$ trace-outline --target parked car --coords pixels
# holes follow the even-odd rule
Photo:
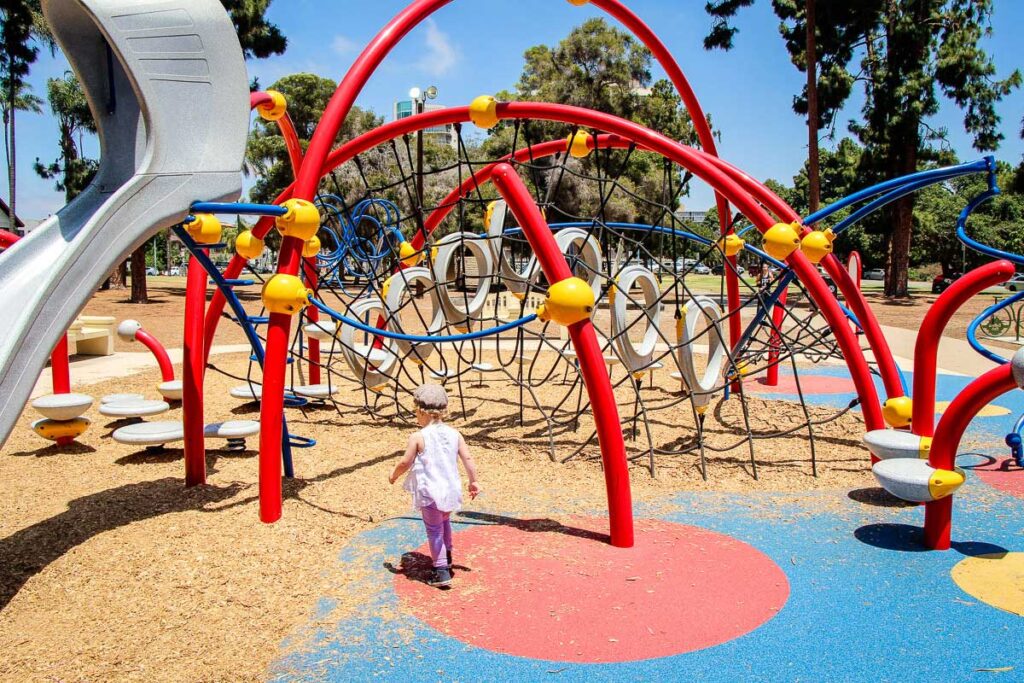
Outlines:
[[[693,273],[699,275],[706,275],[711,273],[711,269],[706,265],[702,263],[697,263],[693,268]]]
[[[824,269],[824,268],[818,265],[818,271],[824,280],[827,286],[833,295],[834,296],[838,297],[839,293],[839,290],[837,285],[828,273]]]
[[[941,273],[933,279],[931,290],[933,294],[939,294],[946,290],[954,281],[962,277],[962,273],[954,272],[948,278]]]
[[[176,267],[172,267],[169,271],[169,276],[176,277],[180,276],[181,272],[180,268]]]
[[[1016,273],[1004,286],[1008,291],[1015,292],[1024,289],[1024,273]]]
[[[885,271],[880,268],[873,268],[875,269],[870,269],[863,272],[862,277],[865,280],[870,280],[881,281],[885,279]]]
[[[154,267],[147,267],[146,270],[146,275],[149,276],[155,276],[159,274],[157,269]]]
[[[716,275],[722,275],[724,272],[724,264],[716,264],[710,268],[710,273]],[[742,275],[746,272],[743,266],[737,264],[736,271],[738,275]]]

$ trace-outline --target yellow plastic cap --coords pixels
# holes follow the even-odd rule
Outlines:
[[[469,113],[471,121],[480,128],[489,129],[495,126],[499,121],[496,111],[497,103],[496,99],[492,96],[488,95],[482,95],[475,98],[469,105]]]
[[[412,267],[418,264],[423,256],[422,251],[418,250],[409,242],[403,240],[399,246],[399,256],[402,264],[408,267]]]
[[[297,199],[289,199],[282,204],[288,210],[285,214],[276,218],[275,223],[278,230],[283,236],[297,238],[304,242],[316,235],[320,225],[320,213],[316,206],[307,200]]]
[[[485,211],[484,222],[484,227],[485,232],[489,228],[494,211],[499,200],[495,200],[488,203]]]
[[[580,7],[585,5],[588,4],[589,0],[568,0],[569,3],[574,6]]]
[[[833,241],[835,236],[831,229],[823,231],[814,231],[807,234],[801,241],[801,249],[803,252],[812,263],[817,264],[833,251]]]
[[[285,96],[280,92],[273,90],[267,90],[266,94],[270,96],[272,102],[260,104],[257,108],[258,113],[264,120],[271,121],[278,121],[284,116],[287,110],[287,102]]]
[[[730,233],[720,240],[719,239],[719,244],[727,257],[735,256],[743,247],[745,243],[743,239],[734,233]]]
[[[60,420],[44,419],[36,421],[32,424],[32,428],[35,433],[44,438],[53,441],[65,438],[76,438],[85,432],[90,424],[90,420],[83,417],[78,417],[70,420]]]
[[[191,237],[199,244],[214,244],[220,241],[222,231],[222,227],[220,222],[213,214],[194,214],[194,220],[184,224],[184,226]]]
[[[262,292],[262,302],[270,313],[280,313],[292,315],[304,309],[308,304],[308,297],[312,293],[297,276],[278,273],[272,276],[264,285]]]
[[[958,469],[954,471],[941,469],[936,469],[929,478],[928,485],[929,492],[933,500],[938,500],[946,497],[952,494],[964,483],[965,477],[962,471]]]
[[[919,457],[922,459],[928,459],[930,455],[931,445],[932,447],[933,437],[925,436],[921,436],[919,446]]]
[[[913,405],[911,397],[902,396],[887,399],[882,405],[882,415],[888,425],[895,428],[905,427],[910,425],[913,411]]]
[[[774,258],[781,261],[786,259],[800,247],[801,241],[798,232],[792,224],[778,223],[763,234],[764,251]]]
[[[304,258],[315,258],[320,253],[321,247],[321,243],[318,237],[315,234],[314,236],[305,241],[303,247],[302,254]]]
[[[547,298],[544,304],[537,309],[537,316],[544,321],[550,321],[567,326],[589,318],[594,308],[595,302],[593,291],[588,283],[577,277],[569,277],[549,287]]]
[[[258,238],[249,230],[245,230],[237,235],[235,242],[235,250],[238,255],[250,260],[257,258],[262,254],[264,247],[264,241]]]
[[[567,148],[571,156],[575,158],[584,158],[592,152],[591,145],[592,136],[584,131],[577,131],[567,137]]]

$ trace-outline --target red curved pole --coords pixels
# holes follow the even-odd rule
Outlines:
[[[756,200],[740,188],[721,168],[726,163],[702,152],[680,145],[660,134],[614,116],[568,106],[542,103],[518,102],[498,105],[498,115],[502,118],[541,118],[600,129],[631,139],[641,146],[657,152],[690,170],[721,192],[726,185],[735,197],[726,195],[763,233],[772,222],[757,202],[771,200],[771,191],[752,187]],[[885,427],[871,375],[854,336],[843,323],[844,316],[819,275],[802,254],[796,252],[790,262],[835,332],[838,343],[850,366],[852,379],[857,387],[868,430]],[[392,138],[424,127],[469,121],[468,107],[456,107],[417,115],[386,124],[343,145],[331,154],[321,172],[325,173],[356,155]],[[279,195],[279,201],[293,193],[289,187]],[[261,221],[268,231],[271,223]],[[236,267],[242,268],[243,260]]]
[[[183,345],[182,404],[186,487],[206,483],[206,471],[204,431],[204,411],[203,392],[205,361],[203,345],[204,335],[203,327],[207,274],[193,254],[189,260],[186,284]]]
[[[307,200],[312,198],[319,180],[316,171],[326,159],[343,121],[368,80],[384,58],[404,37],[409,31],[452,0],[417,0],[400,12],[379,32],[358,57],[342,80],[325,110],[308,148],[307,155],[314,161],[298,179],[295,196]],[[652,30],[633,12],[616,0],[592,0],[593,5],[605,11],[627,27],[651,52],[656,61],[660,64],[677,90],[690,116],[702,146],[709,154],[717,156],[717,150],[704,113],[689,83],[671,54]],[[728,257],[734,268],[726,273],[729,308],[737,313],[730,317],[730,338],[732,346],[738,342],[742,333],[742,323],[739,316],[739,287],[735,269],[735,257]],[[722,236],[732,231],[729,206],[724,196],[716,192],[716,200]]]
[[[869,345],[875,358],[888,397],[903,396],[904,392],[897,367],[888,343],[873,311],[857,285],[846,270],[834,255],[830,254],[822,262],[823,267],[837,285],[863,328]],[[718,164],[729,172],[732,177],[751,193],[763,198],[766,207],[782,221],[788,223],[795,222],[802,225],[801,217],[780,198],[758,181],[724,160],[717,160]],[[804,225],[800,232],[801,238],[812,231]]]
[[[621,426],[613,391],[592,321],[588,318],[568,326],[568,330],[578,357],[580,370],[591,404],[601,452],[608,500],[611,545],[618,547],[632,547],[634,540],[629,475]],[[517,219],[536,256],[541,269],[548,282],[553,284],[572,277],[572,273],[547,224],[525,185],[514,169],[505,162],[494,168],[493,182]]]
[[[0,247],[5,249],[11,246],[20,239],[20,236],[6,230],[0,229]]]
[[[917,435],[931,437],[934,431],[935,391],[937,368],[937,350],[944,329],[955,312],[972,297],[986,288],[1003,282],[1010,278],[1015,271],[1013,264],[1005,260],[999,260],[976,268],[954,282],[932,305],[925,316],[918,331],[914,354],[911,431]]]
[[[296,178],[303,161],[303,155],[300,142],[290,114],[286,112],[284,116],[277,121],[279,129],[285,142],[291,165]]]
[[[677,90],[690,117],[702,149],[716,158],[718,154],[713,135],[703,110],[691,86],[673,56],[649,26],[630,10],[617,0],[591,0],[591,4],[607,12],[630,30],[651,52]],[[733,266],[725,269],[727,301],[729,310],[734,312],[729,318],[729,332],[730,346],[735,347],[742,335],[742,327],[739,282],[736,274],[737,258],[733,256],[725,259]],[[733,232],[729,204],[723,195],[716,191],[715,197],[720,226],[720,233],[723,237]]]
[[[929,464],[933,467],[946,470],[954,470],[956,456],[962,437],[970,423],[982,407],[1017,386],[1012,373],[1012,366],[1008,363],[992,369],[973,381],[958,394],[940,419],[929,454]],[[925,525],[924,536],[927,547],[938,550],[945,550],[950,548],[953,495],[925,504]],[[915,414],[919,395],[915,388],[914,397]],[[917,371],[915,367],[915,386],[917,378]]]
[[[162,381],[170,381],[174,379],[174,373],[173,366],[165,348],[155,337],[143,329],[139,329],[135,335],[135,339],[144,344],[152,353],[157,361],[161,371]]]

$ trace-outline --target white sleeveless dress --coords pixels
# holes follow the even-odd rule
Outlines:
[[[412,494],[414,509],[419,510],[432,504],[441,512],[453,512],[461,509],[462,497],[462,484],[457,462],[458,458],[459,432],[443,423],[432,423],[421,430],[425,448],[417,454],[403,485],[404,489]]]

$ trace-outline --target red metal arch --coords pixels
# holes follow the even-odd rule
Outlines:
[[[692,172],[713,187],[734,204],[763,232],[774,223],[762,206],[777,203],[785,205],[764,188],[743,188],[744,176],[716,158],[698,150],[690,149],[642,126],[602,113],[561,105],[541,103],[505,103],[497,106],[499,118],[539,118],[606,131],[634,140],[638,145],[659,153]],[[261,432],[261,519],[273,521],[280,517],[280,417],[283,406],[284,365],[290,317],[285,315],[272,316],[268,336],[262,414],[264,428]],[[831,326],[850,367],[851,373],[861,398],[868,429],[881,428],[883,424],[877,396],[867,365],[852,333],[845,324],[842,312],[818,273],[799,251],[788,260]],[[386,140],[421,127],[469,120],[467,107],[432,112],[389,124],[358,138],[332,153],[322,172]],[[282,246],[281,272],[297,271],[299,250],[287,250]]]

